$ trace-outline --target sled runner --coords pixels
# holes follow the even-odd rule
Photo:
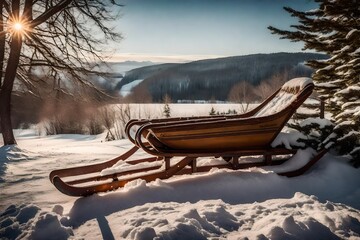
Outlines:
[[[287,122],[304,101],[311,95],[314,86],[310,78],[296,78],[289,81],[256,108],[244,114],[225,116],[211,116],[184,118],[176,118],[141,120],[130,120],[126,126],[125,131],[129,139],[135,146],[122,155],[106,162],[86,166],[55,170],[50,173],[50,180],[60,192],[72,196],[86,196],[94,193],[110,191],[122,187],[128,182],[138,179],[142,179],[148,182],[158,179],[166,179],[175,175],[190,174],[198,172],[206,172],[213,168],[242,169],[246,168],[282,164],[292,155],[296,153],[295,149],[276,148],[270,147],[273,141]],[[328,150],[324,149],[314,156],[309,163],[299,169],[277,174],[290,177],[301,175],[320,159]],[[122,160],[130,167],[114,173],[100,175],[101,171],[110,167]],[[203,157],[210,157],[222,159],[222,163],[214,165],[197,165],[197,161]],[[141,149],[150,155],[146,158],[133,160],[128,158]],[[243,156],[263,156],[261,160],[243,160]]]

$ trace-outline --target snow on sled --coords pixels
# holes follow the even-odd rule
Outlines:
[[[158,179],[166,179],[176,175],[189,174],[209,171],[214,168],[242,169],[246,168],[282,164],[297,151],[293,149],[277,148],[270,147],[273,141],[280,132],[286,123],[300,106],[312,93],[314,86],[310,78],[296,78],[289,81],[256,108],[244,114],[225,116],[213,116],[140,120],[131,120],[127,123],[125,131],[129,139],[134,145],[129,151],[118,157],[103,163],[65,169],[55,170],[50,173],[50,180],[60,192],[72,196],[86,196],[99,192],[104,192],[123,187],[126,183],[138,179],[142,179],[148,182]],[[305,165],[299,169],[278,174],[289,177],[301,175],[307,170],[328,151],[324,149],[319,152]],[[214,165],[198,165],[197,161],[202,157],[213,157],[222,159],[222,163]],[[117,172],[105,174],[99,173],[123,161],[127,167]],[[132,160],[128,158],[140,149],[150,154],[147,158]],[[242,156],[264,156],[260,161],[242,161]]]

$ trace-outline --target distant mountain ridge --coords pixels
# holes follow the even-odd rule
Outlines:
[[[154,102],[161,102],[165,95],[169,95],[173,101],[181,100],[185,99],[192,100],[200,99],[207,100],[213,99],[218,100],[226,100],[230,89],[237,83],[241,81],[247,81],[253,85],[257,85],[262,81],[268,79],[275,74],[287,72],[290,77],[311,76],[312,70],[303,64],[304,62],[314,59],[326,59],[327,55],[312,53],[273,53],[271,54],[257,54],[213,59],[201,60],[185,63],[173,63],[148,66],[138,68],[128,71],[124,77],[116,86],[116,90],[120,90],[121,87],[136,80],[143,79],[140,84],[132,89],[132,95],[138,98],[146,92]]]

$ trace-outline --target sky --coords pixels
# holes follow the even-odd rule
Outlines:
[[[114,44],[115,51],[113,57],[114,61],[128,60],[166,62],[178,62],[210,58],[262,53],[283,52],[299,52],[303,47],[302,43],[294,43],[287,40],[280,40],[279,36],[271,34],[267,27],[271,25],[283,29],[288,29],[290,25],[296,23],[296,18],[292,18],[282,7],[289,6],[297,10],[308,10],[316,8],[316,4],[311,0],[122,0],[121,3],[125,5],[121,10],[121,17],[116,24],[116,30],[120,31],[124,38],[121,42]]]

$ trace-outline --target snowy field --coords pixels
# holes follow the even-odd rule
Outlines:
[[[238,113],[243,113],[245,109],[249,110],[257,106],[259,104],[250,104],[247,106],[246,104],[226,103],[222,104],[200,103],[190,103],[192,104],[184,103],[173,103],[169,104],[171,117],[180,117],[203,116],[208,116],[212,109],[213,108],[215,112],[223,113],[227,113],[229,111],[235,111]],[[165,116],[163,115],[164,109],[164,104],[158,103],[152,103],[150,104],[115,104],[112,106],[116,109],[117,107],[124,108],[128,106],[130,110],[131,118],[161,118]]]
[[[76,198],[63,195],[54,188],[47,177],[52,169],[89,164],[106,160],[121,154],[131,147],[131,143],[126,140],[104,142],[105,134],[96,136],[74,135],[38,136],[35,130],[16,130],[18,146],[0,147],[0,239],[166,239],[360,239],[360,170],[352,168],[341,158],[328,154],[307,173],[295,178],[282,177],[275,174],[275,167],[260,168],[238,171],[216,169],[208,173],[202,173],[146,183],[140,180],[131,182],[122,189],[112,192],[99,194],[84,198]],[[293,165],[306,157],[305,150],[287,162],[282,168]],[[146,153],[140,152],[134,157],[142,157]]]

